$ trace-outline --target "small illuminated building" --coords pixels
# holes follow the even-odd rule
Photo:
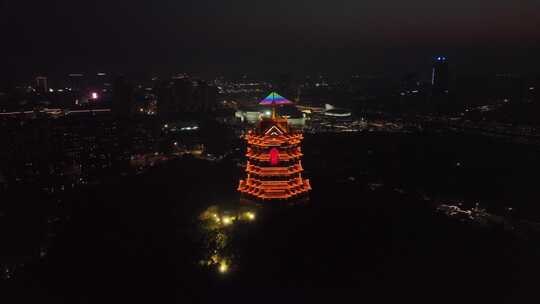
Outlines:
[[[324,112],[325,117],[326,116],[335,117],[351,117],[352,115],[353,114],[349,111],[344,109],[331,109]]]
[[[237,118],[242,122],[249,124],[258,124],[262,117],[271,117],[272,113],[272,106],[268,104],[258,104],[260,105],[248,107],[244,106],[236,111],[235,116]],[[296,128],[301,128],[305,127],[306,121],[306,114],[299,110],[295,105],[291,104],[286,104],[282,103],[275,109],[277,115],[282,117],[287,118],[289,124]]]
[[[247,159],[246,173],[247,177],[239,182],[238,190],[244,197],[261,201],[289,200],[306,197],[311,188],[309,180],[303,178],[302,174],[304,170],[301,161],[303,155],[300,146],[303,139],[303,134],[293,129],[286,118],[276,115],[276,106],[293,103],[276,93],[272,93],[259,104],[273,107],[270,117],[261,117],[258,125],[245,136],[248,145],[246,155]]]
[[[335,117],[350,117],[352,116],[352,112],[348,110],[341,108],[336,108],[335,106],[328,104],[326,104],[325,107],[324,115],[326,116]]]

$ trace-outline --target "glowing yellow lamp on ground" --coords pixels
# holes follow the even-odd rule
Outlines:
[[[245,216],[247,219],[252,221],[255,220],[255,214],[252,212],[247,212],[246,211]]]
[[[224,217],[223,218],[223,223],[224,225],[228,225],[232,224],[232,218],[231,218],[227,216],[226,216]]]
[[[219,265],[219,272],[222,273],[227,273],[229,269],[229,266],[226,261],[221,261]]]

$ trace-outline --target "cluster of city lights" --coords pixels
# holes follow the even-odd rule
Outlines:
[[[172,132],[175,132],[179,130],[182,131],[194,131],[199,129],[199,126],[197,125],[188,126],[179,128],[178,129],[175,125],[171,126],[168,124],[164,124],[163,127],[163,129],[168,130]],[[145,111],[141,108],[140,110],[141,110]]]
[[[141,107],[140,109],[139,107],[139,112],[143,114],[150,115],[156,115],[156,112],[153,110],[149,109],[145,110],[145,109]]]
[[[217,267],[217,271],[220,273],[224,274],[229,272],[230,270],[231,264],[231,260],[227,258],[221,257],[219,254],[215,253],[207,260],[209,261],[201,261],[201,264],[204,265],[209,266],[213,266]]]

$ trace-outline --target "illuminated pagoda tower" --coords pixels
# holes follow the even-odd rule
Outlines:
[[[311,188],[309,180],[302,178],[303,169],[301,161],[302,154],[300,145],[303,139],[303,134],[292,129],[286,118],[281,117],[276,114],[276,106],[293,103],[274,92],[259,103],[272,106],[272,112],[271,117],[263,117],[255,128],[249,131],[245,138],[248,144],[247,153],[246,179],[240,180],[238,190],[245,199],[260,201],[286,201],[306,198]]]

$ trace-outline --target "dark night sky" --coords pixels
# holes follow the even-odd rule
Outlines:
[[[156,0],[152,1],[102,0],[83,1],[71,0],[3,0],[0,11],[4,41],[1,51],[6,64],[3,73],[22,75],[41,73],[59,73],[100,70],[131,73],[155,73],[185,71],[208,75],[245,72],[257,74],[281,72],[308,73],[322,71],[333,73],[344,72],[404,72],[419,69],[429,64],[430,57],[438,53],[447,54],[461,70],[505,72],[535,71],[539,68],[540,32],[540,0],[461,0],[445,1],[423,0],[354,0],[312,1],[288,0],[262,1],[249,0],[215,1]]]

